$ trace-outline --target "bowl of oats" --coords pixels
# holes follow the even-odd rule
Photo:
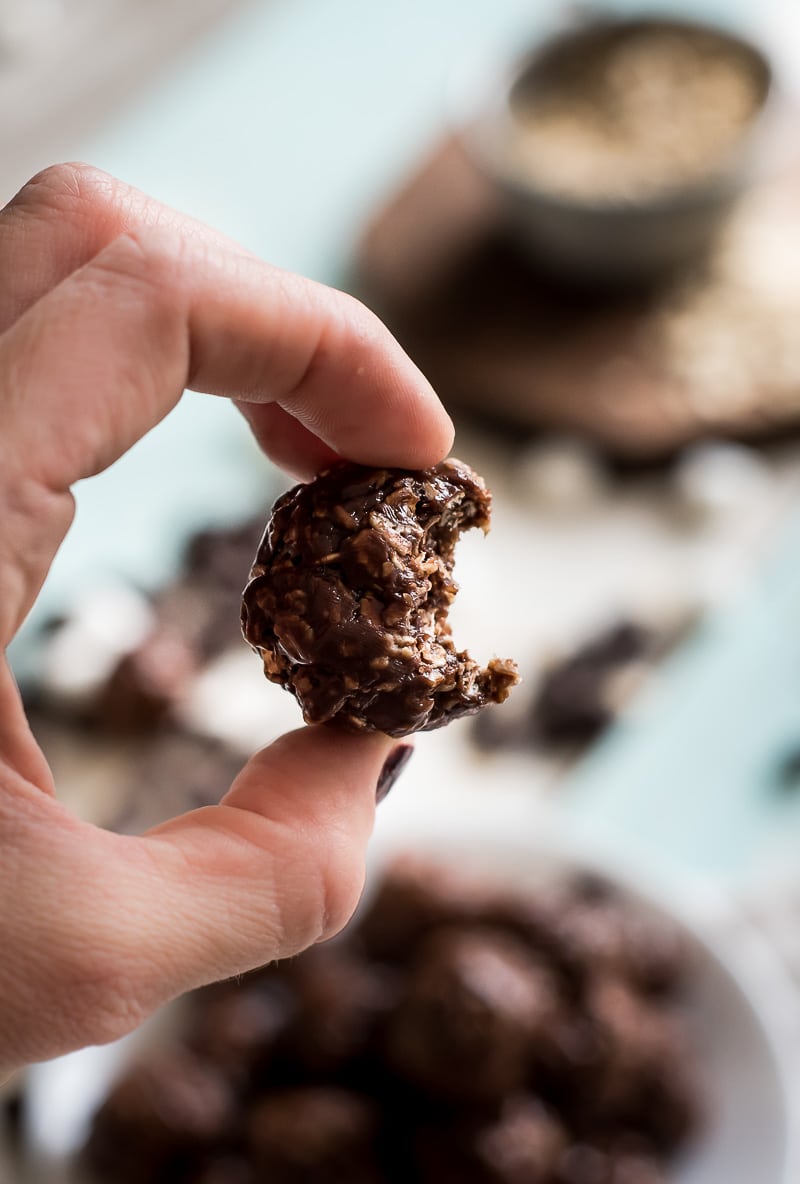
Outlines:
[[[509,225],[525,248],[566,275],[590,281],[646,280],[700,261],[739,196],[763,169],[776,97],[775,73],[766,54],[753,42],[724,29],[685,20],[645,17],[623,20],[596,18],[552,35],[487,86],[477,114],[466,122],[463,140],[470,155],[495,184],[505,204]]]

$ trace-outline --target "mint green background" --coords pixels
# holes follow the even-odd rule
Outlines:
[[[454,70],[476,56],[491,58],[532,35],[555,9],[534,0],[418,0],[378,4],[373,0],[275,0],[248,6],[191,51],[89,142],[64,143],[63,157],[85,157],[165,201],[209,222],[276,263],[335,284],[365,216],[436,136],[448,117],[448,95]],[[800,512],[780,551],[765,568],[747,601],[717,620],[672,662],[641,720],[611,735],[573,775],[563,795],[564,820],[583,835],[618,844],[664,867],[737,879],[800,826],[800,800],[775,793],[774,770],[780,748],[800,733]],[[258,455],[234,410],[223,402],[188,394],[175,414],[111,470],[78,490],[78,520],[46,587],[39,616],[110,569],[153,584],[170,572],[181,536],[196,523],[234,518],[260,500],[267,501],[282,480]],[[754,4],[684,4],[685,11],[753,23],[761,14]],[[25,639],[15,652],[22,663]]]

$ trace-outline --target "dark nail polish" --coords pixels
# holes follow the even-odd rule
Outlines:
[[[386,760],[379,776],[376,788],[376,803],[382,802],[388,795],[402,771],[410,759],[414,750],[411,744],[399,744],[392,751]]]

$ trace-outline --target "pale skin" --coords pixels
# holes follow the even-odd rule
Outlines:
[[[175,406],[185,387],[230,398],[241,409],[264,451],[294,477],[308,478],[336,454],[367,463],[423,468],[444,458],[452,444],[452,426],[430,386],[379,321],[354,299],[263,263],[235,244],[86,165],[62,165],[38,174],[0,214],[0,641],[4,650],[26,617],[74,515],[71,485],[106,468]],[[335,934],[350,917],[362,889],[366,845],[373,826],[376,782],[394,742],[380,735],[352,736],[324,728],[304,728],[284,736],[249,760],[219,805],[185,814],[139,837],[118,836],[78,820],[60,802],[45,758],[31,735],[10,669],[3,657],[0,661],[0,1079],[29,1062],[118,1038],[167,1000],[195,986],[240,973]]]

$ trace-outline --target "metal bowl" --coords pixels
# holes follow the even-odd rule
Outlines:
[[[775,73],[767,56],[756,44],[720,28],[684,20],[644,17],[626,20],[598,19],[555,33],[483,86],[478,107],[462,126],[462,143],[480,170],[490,178],[502,199],[509,226],[520,242],[538,261],[547,263],[565,277],[601,283],[651,280],[702,259],[737,199],[764,169],[776,99]],[[740,74],[752,90],[752,108],[726,144],[705,154],[684,177],[677,168],[669,176],[669,160],[650,160],[662,177],[650,185],[634,150],[621,163],[639,175],[637,184],[608,186],[609,176],[594,175],[586,157],[581,160],[580,139],[564,148],[567,161],[584,169],[580,185],[573,190],[549,174],[531,143],[527,156],[520,149],[528,132],[521,111],[547,87],[559,87],[561,99],[583,101],[584,119],[594,118],[581,94],[587,66],[641,35],[672,38],[673,45],[705,45]],[[680,127],[670,131],[685,141],[693,129]],[[662,131],[653,119],[654,138]],[[684,120],[688,104],[682,95]]]

